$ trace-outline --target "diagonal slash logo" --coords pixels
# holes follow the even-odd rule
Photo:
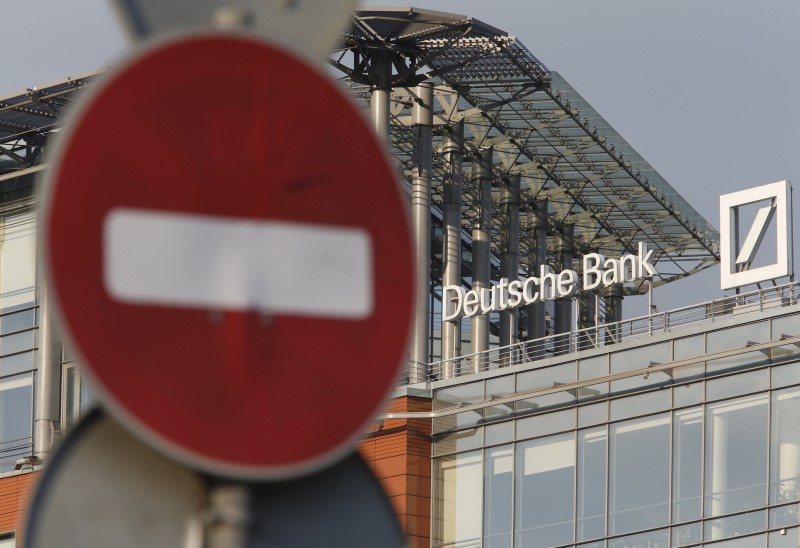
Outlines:
[[[782,181],[720,196],[720,241],[721,289],[728,289],[793,275],[792,242],[791,185],[789,181]],[[765,235],[772,223],[775,218],[776,230],[777,259],[773,264],[751,268]],[[769,204],[759,209],[743,243],[739,244],[739,209],[750,204],[769,200]]]

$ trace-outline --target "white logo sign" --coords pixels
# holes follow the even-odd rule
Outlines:
[[[721,286],[722,290],[793,275],[792,244],[791,185],[789,181],[778,182],[720,196],[720,242]],[[755,268],[751,267],[773,218],[776,218],[776,230],[777,258],[775,263]],[[759,209],[743,243],[739,244],[739,207],[768,200],[769,204]]]
[[[585,254],[582,264],[583,269],[582,284],[580,275],[574,270],[565,270],[557,274],[553,273],[548,266],[541,266],[539,276],[533,276],[523,280],[509,280],[503,277],[497,285],[485,289],[467,291],[463,287],[454,285],[443,287],[443,303],[446,303],[446,309],[443,313],[442,321],[450,321],[462,317],[470,317],[496,311],[500,311],[534,303],[538,301],[559,299],[573,296],[580,290],[591,290],[599,287],[655,276],[657,272],[649,261],[653,251],[647,249],[647,244],[639,242],[637,255],[626,254],[617,259],[606,258],[596,253]]]

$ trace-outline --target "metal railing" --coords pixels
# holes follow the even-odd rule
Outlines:
[[[19,460],[33,455],[33,436],[28,436],[22,438],[0,442],[0,473],[11,471],[15,469]]]
[[[663,312],[659,312],[612,323],[604,324],[567,333],[550,335],[543,338],[490,349],[483,352],[463,355],[453,359],[424,364],[409,363],[398,385],[407,385],[409,379],[425,378],[431,381],[452,378],[566,354],[620,343],[630,338],[668,332],[676,327],[689,325],[703,321],[790,306],[800,302],[800,282],[792,282],[787,284],[766,288]]]

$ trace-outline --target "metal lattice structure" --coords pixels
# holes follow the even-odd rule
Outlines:
[[[414,163],[410,108],[417,99],[413,87],[424,81],[435,82],[435,122],[438,128],[463,121],[465,129],[465,164],[474,159],[476,152],[493,146],[495,157],[493,175],[492,248],[496,256],[501,249],[505,218],[498,200],[503,179],[518,172],[522,177],[522,210],[537,200],[547,199],[550,204],[549,227],[575,226],[575,256],[592,251],[612,256],[635,251],[636,242],[645,241],[655,252],[659,273],[655,286],[686,276],[716,264],[719,255],[718,232],[679,195],[558,73],[548,70],[519,40],[496,28],[469,17],[412,8],[377,8],[356,13],[351,31],[344,36],[342,47],[331,57],[331,64],[344,74],[344,81],[367,108],[376,77],[374,66],[377,59],[387,55],[392,62],[391,150],[406,178],[410,178]],[[465,176],[462,227],[465,241],[478,213],[476,182]],[[442,181],[445,176],[444,157],[434,148],[433,209],[442,204]],[[533,253],[530,232],[523,229],[520,234],[520,255],[523,266]],[[641,284],[625,287],[627,294],[643,293],[647,288]],[[548,249],[549,262],[556,263],[552,249]]]
[[[66,113],[75,105],[82,89],[89,85],[99,77],[99,73],[91,73],[32,88],[0,98],[0,200],[4,203],[17,199],[30,200],[35,174],[45,168],[43,153],[52,135],[60,131]]]

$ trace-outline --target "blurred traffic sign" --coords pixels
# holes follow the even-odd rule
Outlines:
[[[164,457],[143,444],[107,415],[98,409],[83,420],[45,469],[28,514],[26,545],[30,548],[79,548],[109,546],[117,548],[200,548],[204,547],[249,548],[272,546],[295,548],[310,546],[321,548],[370,548],[375,546],[398,548],[403,547],[403,534],[386,497],[365,463],[355,453],[329,468],[307,477],[276,483],[226,483],[218,478],[201,476]]]
[[[69,338],[111,410],[137,434],[177,458],[203,470],[237,477],[276,478],[305,473],[330,463],[346,451],[382,403],[395,380],[404,353],[411,319],[412,257],[405,198],[387,154],[360,113],[328,78],[280,47],[238,34],[206,33],[163,41],[145,50],[110,75],[74,115],[46,181],[42,219],[45,259],[51,285]]]
[[[358,0],[112,0],[124,25],[132,36],[139,39],[160,34],[204,28],[210,25],[244,27],[252,31],[289,45],[316,60],[323,60],[336,46],[351,19]]]

